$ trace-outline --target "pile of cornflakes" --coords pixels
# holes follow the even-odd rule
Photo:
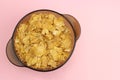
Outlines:
[[[16,53],[19,58],[25,65],[34,69],[43,70],[50,70],[56,68],[65,63],[65,62],[69,57],[71,53],[73,44],[71,33],[70,29],[66,26],[64,22],[64,18],[62,17],[57,17],[53,14],[49,13],[43,13],[35,14],[35,13],[31,15],[30,19],[26,22],[20,23],[15,32],[14,41],[14,45]]]

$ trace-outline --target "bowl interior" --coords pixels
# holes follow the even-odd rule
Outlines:
[[[15,52],[16,56],[20,61],[20,62],[26,66],[27,67],[35,70],[42,71],[51,71],[56,69],[60,67],[66,63],[70,57],[73,51],[75,44],[75,35],[72,24],[70,23],[68,19],[61,14],[54,11],[48,10],[37,10],[39,11],[35,11],[28,14],[21,19],[16,26],[16,28],[15,29],[12,37],[13,41],[13,48]],[[70,54],[67,60],[65,61],[64,62],[62,65],[58,66],[55,68],[50,69],[46,70],[36,69],[26,65],[27,64],[23,62],[18,55],[18,53],[15,49],[15,39],[17,31],[17,30],[20,26],[20,24],[24,23],[28,23],[28,22],[30,18],[33,14],[40,14],[41,13],[45,14],[43,13],[47,14],[45,13],[50,14],[52,14],[56,16],[57,17],[62,17],[64,20],[65,25],[68,27],[72,34],[71,33],[72,39],[72,45],[71,43],[72,47],[72,51],[71,49]]]

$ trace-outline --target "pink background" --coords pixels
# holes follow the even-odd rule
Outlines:
[[[120,80],[120,0],[0,0],[0,80]],[[82,33],[78,41],[77,42],[76,47],[72,56],[68,62],[62,67],[56,71],[43,73],[44,72],[38,72],[31,70],[27,68],[23,68],[17,67],[10,63],[7,58],[6,55],[5,48],[6,50],[6,45],[8,41],[12,35],[14,29],[18,21],[26,14],[37,9],[49,9],[57,11],[61,13],[65,13],[70,14],[77,18],[81,25]]]

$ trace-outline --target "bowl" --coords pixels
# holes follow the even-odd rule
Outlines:
[[[6,48],[6,53],[8,58],[10,62],[17,66],[22,67],[26,67],[37,71],[46,72],[55,70],[61,67],[68,61],[72,54],[75,47],[76,42],[79,38],[81,31],[80,25],[78,21],[72,16],[68,14],[62,14],[52,10],[42,9],[41,10],[37,10],[29,13],[22,18],[18,23],[15,28],[12,36],[8,42]]]

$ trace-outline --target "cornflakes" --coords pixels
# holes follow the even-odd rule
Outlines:
[[[34,13],[27,22],[24,23],[24,22],[19,25],[16,31],[16,33],[14,37],[14,44],[17,56],[19,57],[21,61],[29,67],[34,68],[32,69],[44,70],[48,70],[56,68],[61,65],[67,60],[71,53],[72,47],[72,38],[71,33],[69,28],[65,25],[63,17],[57,17],[53,14],[49,13],[42,13],[36,14]]]

